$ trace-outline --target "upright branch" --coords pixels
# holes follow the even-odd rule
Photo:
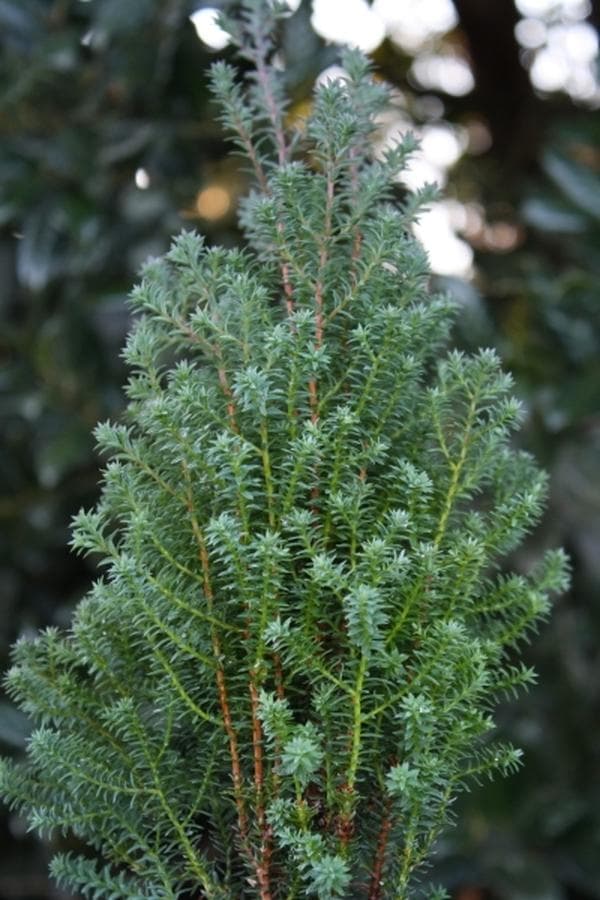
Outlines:
[[[223,664],[223,655],[221,639],[215,626],[211,630],[211,639],[215,665],[215,674],[220,708],[224,727],[229,744],[231,770],[241,843],[250,855],[248,816],[245,804],[243,778],[236,730],[234,726]],[[188,512],[197,548],[203,582],[204,597],[209,615],[214,615],[215,597],[212,586],[209,555],[205,538],[196,516],[189,469],[184,465],[183,470],[187,488]]]
[[[315,304],[314,316],[315,338],[315,343],[317,350],[323,346],[324,320],[324,279],[328,258],[332,227],[332,214],[335,188],[331,165],[329,164],[326,170],[326,193],[323,228],[320,237],[320,243],[318,269],[314,290]],[[312,378],[309,382],[309,392],[311,411],[311,419],[314,424],[319,420],[318,406],[318,389],[316,379]]]

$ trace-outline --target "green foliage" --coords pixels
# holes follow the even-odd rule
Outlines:
[[[253,69],[245,90],[224,63],[213,69],[213,88],[258,183],[242,210],[247,249],[208,248],[194,233],[182,233],[165,257],[149,262],[130,299],[138,317],[123,354],[131,369],[127,422],[97,426],[96,441],[109,458],[98,508],[76,516],[73,547],[100,555],[107,570],[77,609],[68,635],[52,630],[17,644],[6,687],[36,723],[25,765],[2,764],[0,790],[41,832],[64,830],[88,844],[104,862],[60,855],[52,864],[55,878],[87,896],[244,898],[408,898],[414,892],[457,794],[472,782],[517,768],[519,751],[494,742],[492,712],[499,698],[531,682],[534,674],[514,657],[548,611],[548,594],[566,587],[566,558],[556,551],[529,575],[505,575],[499,566],[539,519],[547,486],[530,457],[510,445],[521,414],[495,353],[445,353],[453,311],[448,298],[429,293],[427,259],[409,229],[430,191],[394,207],[391,189],[415,144],[410,136],[380,159],[370,157],[368,138],[389,97],[356,51],[345,54],[346,79],[320,86],[303,133],[288,134],[279,75],[270,62],[272,17],[263,0],[247,0],[232,33]]]

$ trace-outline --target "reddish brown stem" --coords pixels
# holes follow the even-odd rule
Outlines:
[[[216,678],[217,690],[222,719],[229,746],[233,787],[241,844],[252,865],[256,867],[249,839],[249,826],[243,792],[243,778],[236,731],[233,725],[225,674],[222,662],[223,655],[219,636],[214,626],[211,635],[212,650],[216,665]],[[187,505],[194,535],[197,544],[203,584],[203,592],[209,612],[213,612],[215,597],[212,586],[209,556],[204,535],[196,517],[191,489],[191,479],[187,466],[183,463],[183,472],[188,485]]]
[[[239,430],[236,419],[236,410],[232,392],[228,382],[227,376],[224,367],[220,366],[218,369],[218,376],[220,385],[227,400],[227,411],[232,430],[237,433]]]
[[[267,64],[267,50],[265,46],[263,36],[256,33],[255,38],[257,51],[255,59],[257,80],[262,90],[265,102],[273,127],[278,156],[278,162],[280,166],[286,162],[287,156],[287,148],[280,110],[272,89],[271,76],[272,69]]]
[[[278,161],[281,166],[286,160],[288,151],[286,146],[285,137],[277,105],[270,87],[269,76],[264,49],[261,43],[256,61],[256,68],[259,82],[263,91],[273,126],[278,153]],[[270,195],[271,193],[265,172],[258,158],[257,152],[251,139],[241,122],[236,122],[237,131],[243,142],[257,178],[260,188],[265,195]],[[287,263],[281,263],[281,270],[288,315],[293,312],[293,289],[289,276],[289,267]],[[283,231],[283,225],[280,221],[277,225],[278,231]],[[258,36],[256,36],[257,47],[260,43]]]
[[[254,760],[254,777],[256,797],[256,816],[261,835],[260,859],[255,863],[255,869],[260,892],[260,900],[271,900],[270,877],[270,859],[272,851],[271,838],[271,832],[266,819],[264,804],[264,774],[262,725],[258,713],[258,694],[256,686],[256,673],[251,670],[249,687],[251,702],[253,754]]]
[[[253,754],[254,760],[254,777],[256,793],[256,812],[258,823],[262,830],[265,824],[265,816],[263,800],[264,784],[263,743],[263,739],[261,722],[258,713],[258,694],[256,686],[256,674],[251,670],[250,675],[249,689],[251,701],[252,727]]]
[[[317,347],[320,348],[323,342],[323,287],[321,281],[319,280],[316,285],[315,294],[315,342]],[[323,264],[326,262],[325,255],[322,251],[321,256],[323,260]]]
[[[269,867],[271,852],[271,832],[266,819],[263,796],[264,782],[264,773],[262,743],[262,729],[258,713],[258,697],[255,680],[255,674],[251,673],[250,687],[252,718],[254,761],[254,776],[257,798],[257,819],[261,832],[260,860],[256,858],[250,843],[249,822],[244,799],[244,784],[237,736],[233,723],[224,669],[222,663],[222,648],[217,630],[213,628],[211,637],[213,653],[216,663],[216,683],[222,718],[229,745],[233,786],[241,844],[255,872],[260,891],[260,900],[273,900],[270,890]],[[209,610],[213,609],[215,599],[211,580],[210,561],[204,536],[195,515],[188,469],[184,466],[184,474],[188,483],[188,508],[197,545],[203,580],[203,590]]]
[[[294,312],[293,289],[290,279],[290,273],[289,264],[286,262],[282,262],[280,266],[285,297],[286,309],[289,317]],[[278,222],[277,227],[278,233],[282,234],[284,230],[283,222]]]
[[[382,878],[389,836],[392,827],[391,802],[389,799],[386,803],[379,833],[375,857],[368,896],[368,900],[380,900],[382,893]]]
[[[274,743],[274,759],[272,771],[272,786],[273,796],[278,796],[281,782],[279,771],[281,760],[281,741],[277,738]],[[273,656],[275,687],[276,693],[279,700],[285,700],[285,695],[283,673],[280,654],[276,653]]]
[[[345,853],[347,848],[355,833],[354,820],[352,809],[355,792],[352,786],[346,782],[340,786],[339,791],[344,797],[342,811],[335,817],[335,831],[339,841],[342,852]]]
[[[311,412],[311,419],[314,424],[319,420],[318,405],[317,384],[315,379],[311,379],[308,384],[309,396],[309,401]]]
[[[294,311],[293,290],[289,277],[289,266],[286,262],[281,265],[282,278],[285,296],[286,308],[289,317]]]
[[[251,137],[240,120],[235,118],[235,129],[240,137],[247,155],[251,163],[258,182],[261,189],[264,193],[269,194],[268,184],[265,172],[261,164],[255,147]]]
[[[238,816],[238,823],[243,844],[248,848],[248,820],[243,799],[243,781],[236,733],[233,726],[223,668],[219,666],[216,672],[217,686],[221,711],[229,745],[235,799]],[[213,639],[213,647],[215,655],[220,654],[220,643]]]
[[[243,797],[243,780],[239,755],[237,736],[233,725],[224,671],[221,661],[222,655],[220,640],[216,631],[213,627],[212,638],[213,653],[217,663],[216,672],[217,691],[225,730],[229,744],[234,792],[241,838],[244,845],[248,846],[248,820]],[[198,549],[203,579],[203,590],[210,611],[214,605],[214,595],[210,575],[210,563],[204,537],[193,514],[193,508],[190,500],[190,510],[195,534],[198,544]]]

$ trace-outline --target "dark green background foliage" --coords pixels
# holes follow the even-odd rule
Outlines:
[[[2,663],[14,638],[45,623],[64,624],[93,572],[67,551],[69,517],[94,501],[98,471],[90,431],[98,419],[117,415],[122,404],[120,349],[128,322],[124,297],[142,260],[167,248],[169,236],[191,220],[212,241],[232,245],[239,239],[233,214],[210,223],[194,214],[195,193],[208,183],[227,183],[234,195],[244,191],[244,178],[230,158],[209,102],[205,72],[209,59],[187,19],[193,5],[181,1],[0,0],[0,257],[2,458],[0,510],[3,533],[0,567]],[[504,713],[503,732],[526,749],[526,765],[517,776],[472,794],[462,803],[463,827],[450,834],[439,855],[440,877],[464,896],[557,900],[600,897],[600,798],[597,727],[599,708],[598,666],[600,478],[598,472],[600,368],[600,317],[598,313],[600,170],[598,116],[563,99],[536,96],[521,66],[512,29],[518,15],[509,1],[455,0],[461,23],[451,38],[469,46],[477,83],[475,92],[459,99],[440,94],[449,121],[463,122],[472,115],[487,120],[494,140],[484,155],[464,157],[451,174],[450,190],[462,199],[482,202],[489,221],[508,219],[520,228],[520,244],[509,253],[494,253],[481,242],[477,247],[478,281],[451,285],[464,303],[455,338],[461,346],[495,345],[514,375],[529,412],[524,440],[551,473],[551,506],[541,531],[521,555],[527,565],[544,545],[565,544],[573,560],[574,584],[529,654],[540,672],[540,685]],[[60,896],[45,880],[47,848],[23,835],[19,820],[3,819],[0,898]],[[322,45],[308,25],[308,4],[287,22],[283,37],[291,93],[299,101],[308,94],[315,74],[335,59],[335,50]],[[411,59],[388,41],[374,55],[381,72],[417,102],[421,91],[405,79]],[[25,722],[4,702],[0,708],[0,740],[17,753],[25,737]],[[136,189],[133,174],[142,165],[152,180],[147,191]],[[92,27],[97,37],[81,44]]]

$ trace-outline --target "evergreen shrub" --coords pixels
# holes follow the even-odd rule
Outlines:
[[[17,644],[7,682],[10,693],[35,723],[25,763],[2,762],[0,790],[38,832],[73,835],[94,852],[57,854],[50,869],[58,882],[91,898],[369,898],[444,897],[442,889],[427,888],[424,870],[459,792],[484,777],[517,769],[520,751],[494,741],[492,712],[499,699],[533,682],[534,673],[519,660],[519,647],[548,611],[548,594],[566,587],[565,556],[553,551],[529,574],[505,574],[503,562],[541,515],[547,482],[529,456],[510,447],[522,411],[492,350],[470,356],[446,350],[454,310],[448,298],[429,293],[427,258],[410,227],[432,195],[429,188],[394,203],[394,188],[415,144],[409,134],[377,159],[370,149],[378,115],[386,108],[389,93],[357,51],[344,54],[345,77],[319,86],[302,131],[288,128],[281,72],[273,65],[273,25],[281,11],[264,0],[245,0],[239,17],[227,24],[249,73],[245,79],[221,61],[212,69],[212,86],[236,145],[255,174],[256,186],[240,210],[247,243],[243,250],[207,247],[195,233],[180,234],[165,257],[148,263],[130,301],[138,316],[124,353],[132,370],[126,423],[98,425],[97,444],[109,457],[98,507],[76,516],[73,546],[101,557],[106,571],[77,608],[69,634],[52,629]]]

